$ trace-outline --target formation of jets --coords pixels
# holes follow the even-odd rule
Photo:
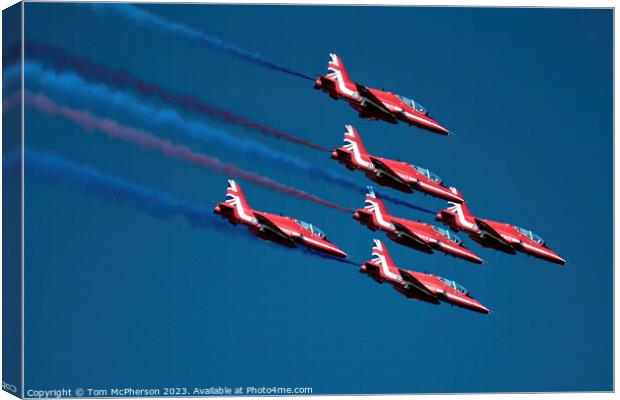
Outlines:
[[[455,232],[462,231],[481,246],[514,255],[517,251],[564,266],[567,262],[548,247],[543,239],[531,231],[509,224],[475,217],[470,211],[461,192],[454,187],[447,187],[439,176],[425,168],[405,162],[376,156],[368,153],[358,132],[352,125],[346,125],[343,145],[332,152],[331,157],[350,170],[359,169],[371,180],[379,185],[407,193],[416,191],[448,201],[449,207],[437,213],[436,219]],[[316,78],[315,88],[324,91],[334,100],[345,99],[363,118],[386,121],[394,124],[400,121],[446,136],[450,132],[430,117],[427,110],[415,101],[390,92],[366,87],[351,81],[341,58],[331,53],[327,74]],[[213,211],[233,224],[244,224],[255,236],[289,247],[301,245],[337,258],[348,258],[347,254],[327,238],[325,233],[312,224],[290,217],[251,209],[237,181],[229,180],[225,201],[216,204]],[[424,222],[397,217],[389,213],[384,203],[369,185],[364,207],[356,210],[352,217],[372,231],[381,230],[393,241],[404,246],[429,254],[439,251],[472,263],[483,264],[483,259],[464,246],[462,240],[450,230]],[[490,310],[473,298],[463,286],[452,280],[431,274],[414,271],[397,267],[383,242],[375,238],[371,260],[362,263],[360,271],[379,283],[386,282],[407,298],[434,304],[445,302],[480,313],[489,314]]]

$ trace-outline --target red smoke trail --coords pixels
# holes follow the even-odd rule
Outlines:
[[[242,169],[234,165],[224,163],[218,159],[194,151],[186,146],[174,144],[167,140],[161,139],[143,131],[124,126],[112,120],[98,117],[85,110],[79,110],[57,105],[49,98],[41,94],[36,94],[26,91],[24,97],[26,103],[50,115],[61,116],[78,125],[86,131],[91,132],[97,129],[103,132],[110,137],[134,144],[147,151],[156,150],[168,157],[174,158],[198,166],[205,167],[227,176],[233,176],[256,183],[273,190],[348,213],[353,211],[298,189],[282,184],[271,179]]]
[[[167,103],[178,106],[186,110],[206,114],[212,118],[253,130],[267,136],[271,136],[320,151],[331,152],[331,150],[304,139],[262,124],[244,116],[221,109],[194,96],[171,91],[157,84],[146,82],[132,75],[124,69],[113,69],[73,55],[55,47],[32,41],[25,41],[25,50],[28,55],[29,59],[41,59],[49,62],[57,69],[71,69],[87,78],[99,80],[115,87],[124,89],[128,87],[133,90],[143,95],[154,96]],[[21,54],[21,46],[13,45],[6,50],[7,65],[11,60],[16,60]]]

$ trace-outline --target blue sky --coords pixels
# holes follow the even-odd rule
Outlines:
[[[460,282],[494,313],[488,317],[445,305],[435,306],[408,301],[386,285],[379,286],[352,267],[216,231],[192,228],[184,219],[159,219],[119,203],[34,178],[26,182],[26,388],[138,386],[312,386],[315,394],[497,391],[612,390],[612,10],[440,8],[312,7],[157,5],[139,7],[226,40],[312,77],[325,71],[330,51],[340,54],[355,81],[405,94],[426,106],[434,118],[457,134],[446,138],[406,126],[360,120],[352,109],[312,89],[311,83],[130,22],[116,15],[101,16],[81,4],[27,4],[25,38],[60,48],[109,67],[122,68],[143,79],[197,97],[327,147],[340,146],[345,123],[356,126],[370,152],[423,165],[461,189],[475,215],[531,228],[570,263],[564,268],[522,255],[512,256],[481,248],[462,234],[466,245],[488,262],[482,267],[438,254],[428,255],[386,241],[395,261],[403,267],[445,276]],[[224,199],[226,177],[93,134],[87,135],[66,120],[27,109],[26,142],[33,149],[54,153],[136,183],[206,207]],[[287,196],[241,180],[252,207],[292,215],[316,224],[340,247],[361,260],[369,257],[373,237],[385,238],[362,227],[347,214]],[[90,111],[154,133],[351,208],[363,206],[363,197],[282,167],[182,136],[103,106]],[[188,121],[199,121],[295,155],[365,184],[364,175],[347,171],[323,153],[214,121],[201,114],[179,111]],[[436,198],[389,192],[426,208],[440,210],[446,204]],[[388,204],[393,214],[431,222],[432,216]],[[153,98],[139,97],[145,104],[170,108]],[[80,105],[80,99],[55,96],[56,101]]]

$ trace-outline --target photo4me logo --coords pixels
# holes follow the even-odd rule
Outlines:
[[[245,394],[248,395],[292,395],[296,394],[297,395],[304,394],[308,395],[312,394],[313,390],[311,387],[263,387],[247,386]]]

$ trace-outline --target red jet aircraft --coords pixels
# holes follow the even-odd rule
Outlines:
[[[228,180],[229,184],[226,195],[227,200],[216,205],[214,211],[232,224],[245,224],[253,234],[263,239],[268,240],[290,247],[295,247],[299,243],[311,248],[337,257],[346,258],[347,254],[330,242],[322,231],[313,225],[290,217],[277,215],[254,210],[249,206],[240,186],[233,180]]]
[[[468,233],[471,238],[482,246],[496,249],[507,253],[514,254],[518,251],[565,266],[566,261],[557,254],[549,249],[542,238],[531,231],[510,224],[474,217],[465,202],[461,204],[449,202],[450,207],[438,213],[436,219],[442,222],[455,231],[463,230]],[[458,190],[454,189],[455,194],[461,195]]]
[[[350,125],[346,125],[346,131],[344,135],[344,145],[333,152],[331,157],[351,170],[358,169],[362,170],[368,178],[381,185],[393,188],[408,193],[417,190],[432,196],[455,202],[464,202],[463,198],[454,194],[448,187],[444,186],[441,178],[427,169],[404,162],[384,158],[371,155],[367,152],[358,131]]]
[[[396,290],[408,298],[423,301],[434,304],[438,304],[442,301],[477,312],[489,314],[490,310],[468,295],[468,291],[464,287],[453,281],[439,276],[398,268],[392,259],[385,245],[379,239],[374,239],[375,245],[372,252],[372,259],[361,266],[361,271],[379,283],[388,282]]]
[[[344,99],[355,109],[359,112],[360,117],[373,120],[384,120],[395,125],[399,120],[439,134],[448,135],[449,131],[430,117],[427,110],[420,104],[403,96],[381,90],[366,87],[353,82],[350,78],[341,59],[336,54],[330,54],[331,60],[328,64],[328,74],[324,76],[318,76],[314,87],[327,93],[334,99]]]
[[[435,249],[456,257],[478,264],[482,264],[483,260],[462,245],[462,240],[447,230],[427,223],[417,222],[392,216],[388,213],[384,203],[374,192],[373,188],[368,186],[369,192],[366,196],[366,207],[356,210],[353,217],[373,231],[379,229],[387,233],[390,239],[398,243],[430,254]]]

